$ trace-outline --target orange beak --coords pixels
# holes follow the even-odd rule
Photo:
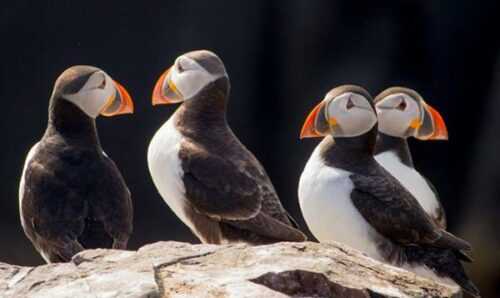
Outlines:
[[[434,124],[434,132],[429,138],[429,140],[448,140],[448,133],[446,125],[443,119],[443,118],[438,111],[429,105],[425,103],[425,107],[429,114],[430,114]]]
[[[154,88],[152,98],[152,105],[171,104],[182,102],[183,100],[182,96],[173,82],[170,82],[169,75],[171,68],[169,68],[163,73],[157,81]],[[164,83],[167,79],[167,90],[163,90]],[[164,93],[172,93],[172,97],[167,95]]]
[[[116,81],[113,81],[115,85],[116,93],[111,96],[108,100],[108,104],[105,107],[101,113],[101,115],[109,117],[124,114],[130,114],[134,112],[134,105],[130,95],[126,89],[120,84]],[[119,107],[112,111],[108,111],[114,104],[116,100],[120,101]],[[118,100],[116,97],[118,94]]]
[[[321,101],[310,113],[306,119],[301,131],[300,138],[301,139],[307,138],[322,137],[322,135],[316,131],[315,127],[315,123],[319,112],[324,105],[324,101]]]

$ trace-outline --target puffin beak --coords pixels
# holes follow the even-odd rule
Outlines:
[[[323,135],[317,132],[316,128],[315,127],[316,120],[319,112],[324,106],[325,105],[324,101],[321,101],[310,113],[306,119],[301,131],[300,138],[301,139],[307,138],[322,137]]]
[[[171,104],[177,103],[183,101],[183,97],[179,90],[178,90],[176,86],[171,79],[171,68],[170,68],[164,72],[157,81],[154,88],[152,98],[152,105]]]
[[[101,115],[109,117],[124,114],[132,114],[134,111],[134,105],[132,100],[127,90],[120,84],[116,81],[113,81],[116,92],[111,95],[108,99],[106,104],[101,113]]]
[[[432,140],[448,140],[448,132],[443,118],[438,111],[429,105],[425,103],[425,108],[426,110],[431,116],[434,123],[434,132],[430,138]]]
[[[421,127],[418,128],[416,137],[421,140],[448,140],[448,133],[446,125],[442,117],[438,111],[426,103],[423,104],[425,114],[424,119],[422,123]]]

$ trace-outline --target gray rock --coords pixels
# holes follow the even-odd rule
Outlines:
[[[287,297],[460,297],[459,289],[438,283],[397,268],[382,264],[340,244],[296,243],[281,243],[265,246],[251,247],[243,245],[216,246],[212,245],[194,245],[176,242],[161,242],[141,247],[137,252],[101,249],[85,251],[75,256],[71,263],[53,264],[36,267],[22,267],[0,263],[0,297],[32,297],[63,298],[94,297],[98,298],[127,297]]]

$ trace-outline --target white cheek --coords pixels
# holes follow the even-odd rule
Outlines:
[[[407,133],[411,123],[415,119],[419,119],[419,108],[415,102],[407,100],[408,105],[405,110],[402,111],[395,108],[391,109],[378,109],[379,131],[391,136],[400,137],[408,137]]]
[[[347,137],[353,137],[361,135],[369,131],[377,123],[377,119],[374,113],[365,109],[354,108],[348,112],[339,114],[338,118],[338,122],[342,130],[342,136]]]
[[[185,99],[190,99],[203,89],[207,85],[212,82],[217,78],[204,70],[200,69],[201,70],[188,70],[181,73],[180,74],[176,71],[173,72],[171,78],[172,81]]]
[[[378,115],[378,119],[379,123],[378,127],[379,131],[385,134],[396,137],[403,137],[408,129],[411,120],[408,114],[401,111],[392,109],[388,110],[384,108],[383,110],[379,110]]]
[[[82,91],[76,94],[70,95],[65,95],[66,99],[73,103],[77,106],[91,118],[96,118],[100,113],[105,105],[107,100],[115,91],[112,85],[112,83],[108,83],[105,89],[94,89],[86,91]]]

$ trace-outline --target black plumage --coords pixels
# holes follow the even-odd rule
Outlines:
[[[198,225],[199,233],[212,239],[215,233],[219,237],[206,242],[243,241],[255,244],[269,243],[279,241],[303,241],[306,237],[294,226],[294,222],[282,206],[274,188],[263,167],[253,155],[237,138],[227,124],[225,116],[225,105],[229,84],[228,78],[222,78],[203,89],[196,98],[184,103],[175,114],[177,120],[177,128],[183,137],[179,154],[183,171],[182,180],[186,189],[186,195],[193,212],[188,212],[192,219],[200,216],[217,223]]]
[[[120,172],[114,163],[102,150],[97,133],[94,120],[88,116],[76,106],[60,96],[64,92],[76,92],[90,74],[97,70],[92,67],[76,67],[70,78],[62,76],[58,81],[50,101],[48,126],[42,138],[33,148],[26,162],[20,189],[20,214],[24,232],[47,262],[60,262],[69,261],[73,255],[84,249],[91,248],[112,248],[125,249],[132,230],[133,211],[130,193]]]

